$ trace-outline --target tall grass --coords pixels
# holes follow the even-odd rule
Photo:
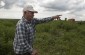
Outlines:
[[[51,22],[40,24],[36,26],[36,32],[35,36],[34,45],[33,47],[38,50],[39,54],[40,55],[85,55],[85,51],[84,53],[85,47],[85,22],[76,22],[72,23],[67,21],[51,21]],[[0,20],[0,55],[14,55],[13,48],[13,44],[12,46],[14,36],[15,28],[15,26],[18,20]]]

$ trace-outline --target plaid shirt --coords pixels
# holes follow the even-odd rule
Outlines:
[[[22,54],[27,52],[32,53],[33,49],[33,42],[35,31],[35,25],[41,23],[48,22],[53,20],[51,17],[40,19],[33,18],[31,21],[27,21],[24,17],[20,20],[19,20],[16,26],[16,29],[15,36],[13,44],[14,48],[14,52],[17,54]]]

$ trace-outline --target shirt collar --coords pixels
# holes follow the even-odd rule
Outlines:
[[[27,23],[31,23],[33,21],[28,21],[26,18],[22,17],[22,20]]]

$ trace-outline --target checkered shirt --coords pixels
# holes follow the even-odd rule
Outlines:
[[[35,25],[41,23],[48,22],[54,20],[50,17],[45,18],[41,19],[38,19],[34,18],[30,21],[27,21],[24,17],[20,20],[19,20],[16,26],[16,28],[14,40],[13,44],[14,50],[15,53],[18,54],[22,54],[27,52],[32,53],[33,49],[33,43],[35,31]]]

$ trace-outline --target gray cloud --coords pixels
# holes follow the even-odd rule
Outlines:
[[[1,0],[5,5],[4,4],[3,8],[7,9],[11,8],[14,3],[16,3],[17,0]]]
[[[15,5],[19,7],[22,7],[29,2],[29,3],[33,3],[35,1],[31,0],[0,0],[0,4],[2,2],[6,5],[2,6],[4,5],[0,5],[0,9],[1,8],[9,9],[12,8],[13,5]]]
[[[18,0],[17,2],[17,6],[21,7],[25,6],[23,5],[27,3],[26,1],[27,0]]]
[[[45,3],[46,2],[39,3],[40,7],[43,7],[44,9],[44,10],[49,11],[53,12],[51,11],[57,12],[55,11],[64,12],[66,13],[64,14],[73,15],[76,17],[74,18],[80,18],[80,17],[84,18],[85,10],[85,4],[84,0],[60,0],[62,1],[58,0],[55,0],[51,2],[50,1]],[[41,0],[39,0],[39,1],[40,1]],[[70,12],[67,12],[68,11]]]
[[[46,10],[51,11],[66,11],[70,10],[69,11],[71,10],[78,11],[76,10],[80,11],[84,9],[85,9],[85,6],[83,5],[85,5],[83,1],[84,0],[65,0],[59,1],[61,0],[55,0],[51,2],[49,1],[46,3],[41,2],[41,0],[39,0],[36,1],[39,3],[40,7],[44,7]],[[15,5],[19,7],[23,7],[27,2],[32,3],[34,2],[35,4],[35,0],[0,0],[1,1],[2,1],[6,4],[4,6],[0,5],[0,8],[10,9],[13,5]],[[46,1],[44,0],[42,0],[42,1]]]
[[[53,11],[65,11],[70,10],[68,11],[73,10],[78,11],[76,10],[80,11],[84,9],[85,9],[85,7],[83,1],[84,0],[74,0],[76,1],[72,0],[61,0],[63,1],[58,0],[54,0],[54,1],[46,3],[40,3],[40,6],[45,8],[45,9],[49,11],[50,10],[51,11],[55,10]]]

